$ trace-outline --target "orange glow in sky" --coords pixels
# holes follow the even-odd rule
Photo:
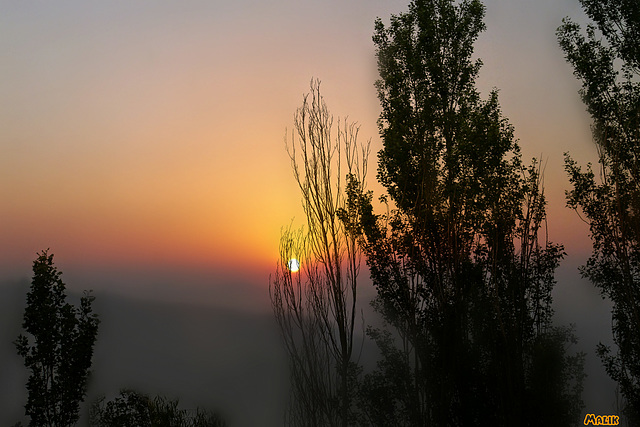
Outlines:
[[[155,1],[94,3],[67,1],[54,5],[44,1],[6,4],[0,18],[0,51],[3,56],[0,116],[0,264],[27,272],[36,251],[46,248],[72,262],[109,265],[144,263],[275,268],[281,227],[289,224],[302,225],[300,198],[284,147],[284,137],[312,77],[321,78],[323,94],[332,113],[361,123],[361,139],[372,139],[372,154],[380,148],[376,124],[379,108],[375,91],[375,52],[371,39],[374,18],[405,10],[406,1],[357,1],[351,2],[278,2],[267,6],[259,2],[189,2],[189,6]],[[479,84],[484,94],[498,86],[505,116],[514,124],[525,158],[536,156],[547,162],[545,179],[549,208],[551,240],[564,242],[570,250],[588,249],[587,233],[575,215],[564,208],[564,190],[569,186],[562,167],[562,153],[569,150],[581,162],[594,159],[586,116],[577,96],[577,85],[556,44],[553,31],[563,16],[575,12],[559,5],[537,11],[517,10],[496,1],[487,2],[487,30],[477,43],[477,54],[484,62]],[[369,187],[379,191],[375,183],[376,157],[372,155]]]

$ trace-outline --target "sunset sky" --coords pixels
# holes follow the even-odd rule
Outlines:
[[[404,10],[407,1],[262,1],[222,1],[2,2],[0,19],[1,93],[0,120],[0,192],[3,202],[0,212],[0,263],[5,268],[27,271],[36,251],[49,247],[65,265],[143,265],[210,266],[247,270],[270,268],[274,263],[281,226],[301,217],[299,197],[284,148],[284,136],[312,76],[319,78],[331,113],[360,122],[362,140],[371,138],[374,154],[380,147],[376,124],[379,109],[373,84],[376,78],[374,48],[371,38],[374,19]],[[568,150],[581,160],[592,154],[587,120],[577,99],[577,85],[556,43],[554,31],[564,15],[581,15],[575,1],[492,1],[487,2],[487,30],[477,43],[477,54],[485,63],[479,83],[484,94],[494,86],[500,89],[503,111],[515,126],[526,158],[541,155],[545,162],[552,239],[567,243],[584,239],[584,230],[564,207],[563,192],[568,184],[562,169],[562,153]]]
[[[72,289],[118,290],[152,298],[159,292],[174,296],[193,291],[214,303],[243,305],[249,299],[266,311],[268,276],[275,266],[281,228],[290,224],[303,225],[300,198],[285,150],[284,137],[312,77],[322,80],[322,91],[331,113],[360,123],[362,141],[371,138],[372,150],[369,187],[380,193],[375,181],[376,153],[381,147],[376,122],[380,110],[374,86],[377,75],[372,37],[374,19],[407,10],[408,0],[324,0],[231,1],[193,0],[34,1],[0,0],[0,279],[28,278],[36,252],[49,247]],[[476,44],[476,55],[484,61],[478,84],[485,97],[493,86],[499,89],[503,113],[515,127],[525,159],[540,157],[544,160],[550,239],[564,244],[568,255],[556,293],[556,305],[569,321],[576,322],[600,299],[577,278],[576,267],[585,261],[591,248],[585,224],[565,206],[564,191],[570,187],[563,169],[563,153],[569,151],[580,164],[595,160],[595,149],[590,141],[589,119],[578,97],[579,85],[557,44],[555,31],[564,16],[585,20],[577,0],[486,0],[486,29]],[[239,282],[238,292],[219,299],[216,288]]]

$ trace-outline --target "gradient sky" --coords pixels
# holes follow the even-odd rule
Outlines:
[[[300,201],[284,148],[284,134],[312,76],[322,79],[322,90],[332,113],[361,123],[361,138],[372,138],[373,152],[381,148],[375,125],[379,109],[373,84],[376,76],[372,29],[376,15],[385,18],[406,8],[406,1],[239,1],[233,2],[199,1],[143,1],[100,2],[60,1],[1,1],[0,32],[1,78],[0,85],[0,196],[0,259],[3,267],[20,265],[20,271],[28,269],[36,251],[48,247],[69,265],[167,264],[225,266],[231,269],[250,269],[273,265],[281,227],[300,215]],[[485,94],[494,86],[500,89],[504,112],[515,126],[526,157],[540,156],[547,161],[546,178],[553,240],[584,240],[584,230],[562,206],[567,181],[562,171],[562,152],[569,150],[581,160],[592,153],[587,120],[577,99],[577,85],[557,46],[554,31],[563,16],[581,14],[575,1],[491,1],[487,2],[487,29],[477,44],[477,54],[485,63],[479,83]]]
[[[203,295],[220,299],[214,288],[222,282],[250,283],[222,301],[231,305],[253,288],[257,293],[255,308],[265,301],[268,276],[275,264],[281,227],[291,224],[302,225],[300,198],[284,147],[284,136],[313,76],[322,80],[322,91],[331,112],[361,123],[360,138],[372,140],[371,171],[376,170],[376,153],[381,147],[376,124],[379,108],[373,83],[377,77],[372,36],[374,19],[406,10],[408,0],[345,0],[211,1],[116,0],[107,2],[71,0],[0,1],[0,269],[4,278],[28,278],[35,253],[49,246],[71,287],[118,288],[118,278],[129,277],[128,292],[152,296],[164,288],[167,295],[180,295],[174,285],[198,287]],[[584,20],[577,0],[487,0],[486,29],[476,44],[476,54],[484,63],[478,84],[484,95],[497,86],[504,114],[515,127],[525,158],[538,157],[544,159],[550,239],[564,244],[569,255],[560,272],[556,298],[557,310],[572,323],[596,310],[608,315],[595,292],[577,278],[576,270],[591,250],[586,227],[565,205],[564,191],[570,186],[563,169],[563,153],[568,151],[581,163],[596,160],[587,116],[577,94],[579,85],[556,42],[555,30],[565,15]],[[93,283],[73,284],[73,277],[89,277],[99,271]],[[143,286],[131,278],[151,275],[156,278]],[[380,193],[372,172],[369,186]]]

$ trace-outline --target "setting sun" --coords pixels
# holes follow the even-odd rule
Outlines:
[[[294,258],[293,258],[289,260],[287,264],[289,270],[294,273],[299,271],[300,265],[298,260]]]

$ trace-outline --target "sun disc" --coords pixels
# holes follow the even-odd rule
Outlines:
[[[299,261],[297,259],[293,258],[291,260],[290,258],[287,264],[288,269],[292,272],[296,272],[299,271],[300,265]]]

